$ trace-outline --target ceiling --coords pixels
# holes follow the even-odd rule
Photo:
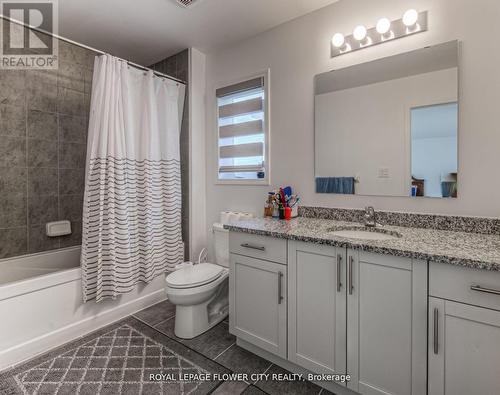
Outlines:
[[[333,3],[338,0],[199,0],[187,9],[170,0],[59,0],[59,35],[70,39],[145,65],[149,65],[188,47],[194,47],[207,52],[253,36],[283,23]]]

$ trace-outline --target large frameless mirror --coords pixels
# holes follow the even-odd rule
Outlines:
[[[367,195],[449,198],[457,197],[458,156],[457,142],[458,134],[458,65],[459,43],[454,41],[321,74],[315,77],[315,164],[316,192]]]

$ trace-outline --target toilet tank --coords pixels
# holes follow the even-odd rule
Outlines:
[[[225,267],[229,267],[229,231],[223,228],[223,224],[219,223],[215,223],[213,226],[214,238],[214,245],[216,264]]]

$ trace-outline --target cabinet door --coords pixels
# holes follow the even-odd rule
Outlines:
[[[230,300],[230,332],[236,336],[283,358],[287,357],[286,335],[287,293],[287,266],[266,261],[230,253],[230,280],[229,284]]]
[[[500,393],[500,312],[497,311],[431,297],[429,301],[429,376],[428,380],[429,388],[428,395],[468,395],[472,394],[491,395],[496,395]]]
[[[289,328],[289,346],[288,350],[289,360],[316,373],[336,373],[341,374],[346,372],[346,291],[345,248],[339,249],[332,247],[299,242],[289,242],[289,285]]]
[[[426,394],[427,334],[427,262],[385,255],[347,250],[347,372],[351,377],[348,387],[362,394],[382,394],[408,395]]]

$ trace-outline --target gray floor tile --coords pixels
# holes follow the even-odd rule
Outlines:
[[[320,393],[320,395],[336,395],[336,394],[329,391],[325,389],[322,389]]]
[[[134,314],[135,317],[141,320],[149,325],[154,326],[161,322],[166,320],[175,315],[175,305],[166,300],[150,307],[146,309]]]
[[[270,362],[240,347],[236,345],[234,345],[214,360],[231,370],[237,373],[245,373],[250,374],[257,373],[262,373],[268,369],[271,364]]]
[[[188,347],[200,353],[209,358],[214,359],[219,355],[224,352],[236,342],[236,338],[229,333],[229,328],[227,324],[223,322],[220,323],[206,332],[192,339],[183,339],[176,336],[174,332],[175,328],[175,317],[173,317],[156,325],[155,324],[155,329],[173,339],[183,343]]]
[[[315,395],[319,394],[322,388],[308,381],[279,381],[271,378],[273,374],[291,374],[290,372],[278,366],[274,365],[266,372],[271,375],[269,380],[265,381],[258,381],[255,385],[260,389],[271,395],[279,395],[284,394],[295,395],[304,395],[308,394]]]
[[[178,338],[174,333],[175,323],[175,317],[172,317],[159,323],[155,325],[154,324],[155,329],[161,332],[167,336],[173,339],[178,341],[182,341],[183,339]]]
[[[212,394],[213,395],[238,395],[244,393],[244,391],[250,386],[247,383],[238,381],[226,381],[218,387],[217,388]]]
[[[209,358],[213,359],[226,350],[233,344],[236,342],[236,338],[229,333],[229,328],[227,324],[222,322],[210,329],[210,330],[197,337],[189,340],[183,340],[183,343],[187,346],[199,352]]]
[[[244,390],[242,394],[247,395],[264,395],[267,393],[265,392],[253,385],[250,385]]]

